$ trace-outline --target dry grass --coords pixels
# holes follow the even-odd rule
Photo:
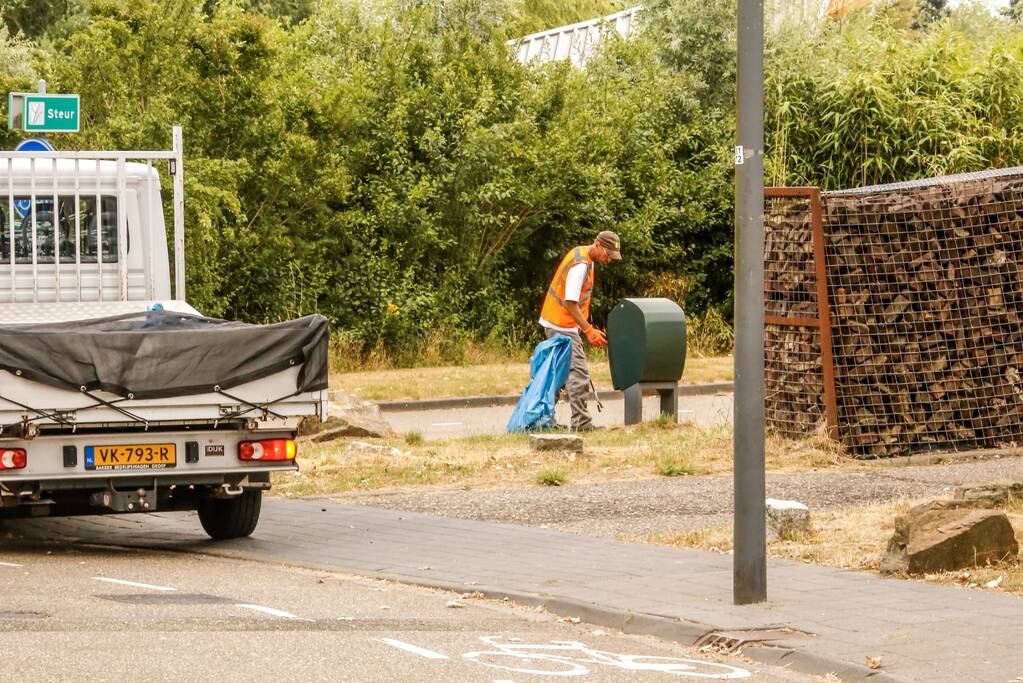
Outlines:
[[[532,486],[541,469],[560,469],[572,483],[650,477],[668,473],[701,475],[729,473],[732,468],[732,426],[708,428],[652,421],[641,425],[603,430],[586,435],[584,456],[531,452],[525,434],[506,434],[409,444],[401,435],[379,443],[402,450],[403,456],[347,453],[345,441],[321,446],[305,441],[299,447],[300,473],[278,475],[273,486],[278,494],[287,496],[322,495],[387,488],[430,486],[499,487]],[[843,458],[833,444],[825,440],[790,441],[771,437],[767,442],[767,463],[771,471],[797,471],[832,467],[865,468],[871,466]]]
[[[894,518],[914,505],[929,499],[899,501],[888,504],[819,512],[812,514],[813,532],[805,537],[768,543],[769,556],[828,566],[873,571],[877,571],[894,528]],[[983,587],[992,580],[998,583],[995,589],[1023,596],[1023,562],[1018,559],[1012,562],[960,571],[928,574],[920,578],[930,582],[971,587]],[[732,550],[732,528],[728,526],[686,532],[675,535],[652,535],[633,540],[720,552]],[[1019,541],[1023,544],[1023,507],[1017,503],[1009,506],[1007,511]]]
[[[334,374],[330,381],[331,387],[370,401],[383,400],[420,400],[430,398],[515,394],[520,392],[529,381],[529,363],[491,363],[476,365],[395,369],[385,369]],[[731,381],[733,376],[733,357],[688,358],[682,382],[690,384]],[[591,375],[598,390],[612,389],[608,363],[604,360],[590,362]]]

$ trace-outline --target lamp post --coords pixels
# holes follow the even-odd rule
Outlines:
[[[737,63],[737,111],[735,231],[734,484],[733,600],[740,605],[766,601],[766,560],[764,358],[764,283],[763,260],[764,245],[763,208],[764,97],[763,70],[764,37],[763,0],[738,0]]]

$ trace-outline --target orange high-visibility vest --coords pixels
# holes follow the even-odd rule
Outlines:
[[[580,295],[579,305],[584,319],[589,320],[589,307],[594,278],[593,262],[589,254],[590,246],[579,246],[569,251],[562,260],[549,286],[541,312],[541,317],[555,326],[570,328],[578,326],[567,310],[565,304],[565,293],[568,273],[571,268],[580,263],[585,263],[587,267],[587,272]]]

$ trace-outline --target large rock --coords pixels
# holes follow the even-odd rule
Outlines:
[[[907,514],[898,516],[895,522],[895,530],[881,564],[881,573],[920,573],[948,571],[1011,559],[1017,555],[1019,550],[1012,526],[1004,513],[998,511],[957,506],[956,501],[938,501],[913,507]]]
[[[580,436],[572,434],[531,434],[529,438],[529,443],[532,450],[537,451],[565,451],[579,453],[583,451],[583,440]]]
[[[809,508],[804,504],[796,501],[767,498],[766,503],[766,515],[768,540],[773,541],[781,539],[789,540],[799,536],[809,534],[811,529]]]
[[[323,421],[313,418],[303,421],[301,433],[310,437],[312,441],[320,443],[332,441],[344,437],[361,437],[380,438],[394,435],[392,427],[382,417],[378,406],[364,402],[353,396],[332,392],[332,399],[329,405],[327,420]]]
[[[332,441],[345,437],[362,437],[381,438],[393,435],[393,430],[385,420],[358,415],[338,416],[333,415],[328,417],[327,421],[320,423],[320,429],[310,437],[313,442],[320,443]]]
[[[1010,500],[1023,501],[1023,482],[1007,483],[1003,482],[956,488],[952,498],[957,502],[962,502],[963,506],[978,507],[1003,507],[1008,504]]]

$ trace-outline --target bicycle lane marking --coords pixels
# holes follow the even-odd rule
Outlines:
[[[380,640],[394,647],[419,656],[435,660],[450,659],[446,655],[433,651],[408,643],[399,640],[388,638],[381,638]]]
[[[480,640],[495,650],[466,652],[464,658],[492,668],[537,676],[587,676],[591,671],[586,665],[602,665],[632,671],[647,671],[689,678],[710,679],[737,679],[748,678],[752,675],[750,671],[732,665],[697,659],[651,655],[639,655],[619,654],[597,650],[577,641],[555,641],[533,644],[518,642],[501,642],[500,636],[481,636]],[[499,664],[486,660],[491,659],[509,660],[519,660],[514,663],[529,668],[519,668],[510,662]],[[555,665],[558,670],[535,668],[545,665]]]

